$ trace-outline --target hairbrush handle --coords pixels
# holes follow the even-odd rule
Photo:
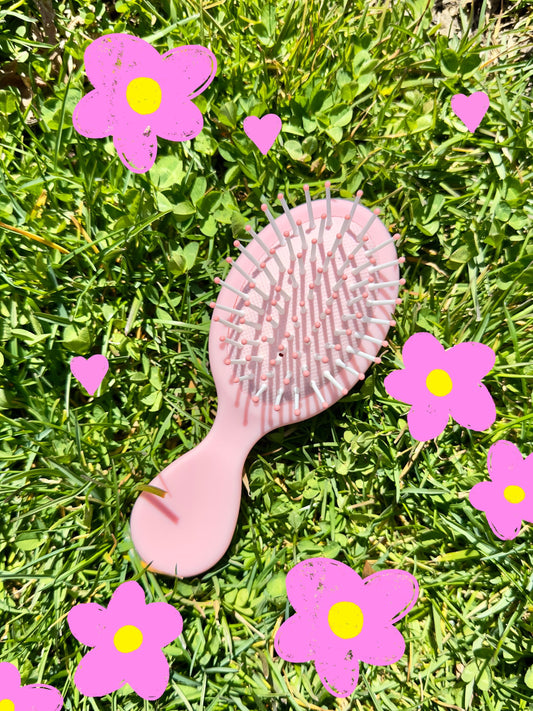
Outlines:
[[[166,492],[164,497],[144,491],[137,500],[131,513],[131,532],[133,543],[142,560],[154,571],[178,577],[190,577],[206,571],[222,558],[230,544],[236,525],[240,506],[243,466],[248,452],[262,434],[254,421],[248,422],[246,427],[241,427],[229,407],[225,412],[220,407],[212,428],[204,440],[191,450],[167,466],[150,484]]]

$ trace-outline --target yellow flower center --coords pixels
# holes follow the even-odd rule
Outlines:
[[[137,650],[142,645],[143,639],[142,632],[136,627],[131,625],[127,625],[120,628],[114,635],[114,643],[117,650],[122,653],[129,653]]]
[[[126,97],[129,105],[135,112],[144,115],[153,113],[159,108],[162,98],[162,93],[159,84],[153,79],[146,77],[138,77],[129,82],[126,92]]]
[[[15,706],[13,702],[9,699],[4,699],[0,701],[0,711],[13,711],[15,710]]]
[[[525,492],[522,487],[515,485],[510,485],[505,488],[504,492],[504,496],[507,501],[513,504],[519,503],[523,501],[525,497]]]
[[[331,607],[328,614],[328,623],[333,633],[337,636],[343,639],[349,639],[359,635],[362,629],[364,620],[361,608],[357,605],[351,602],[338,602]]]
[[[452,381],[448,373],[441,369],[433,369],[428,375],[426,379],[426,385],[429,391],[434,395],[440,397],[448,395],[451,391],[453,387]]]

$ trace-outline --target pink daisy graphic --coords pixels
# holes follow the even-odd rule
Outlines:
[[[86,696],[100,697],[110,693],[128,683],[139,696],[148,700],[158,699],[166,689],[169,679],[169,665],[161,649],[180,635],[182,630],[182,616],[172,605],[162,602],[146,604],[143,588],[133,580],[120,585],[113,594],[107,609],[95,603],[83,603],[72,608],[68,615],[68,624],[73,635],[83,644],[94,648],[85,655],[75,671],[74,682],[79,691]]]
[[[471,489],[469,495],[470,503],[477,509],[485,512],[489,525],[497,537],[504,540],[511,540],[518,536],[523,520],[533,524],[533,453],[524,459],[519,449],[513,444],[505,440],[499,440],[488,451],[487,462],[490,481],[484,481],[477,484]]]
[[[489,428],[496,420],[496,411],[493,399],[481,380],[493,367],[495,360],[494,351],[488,346],[475,342],[460,343],[447,350],[430,333],[422,332],[410,337],[403,346],[402,355],[405,368],[391,373],[384,380],[385,389],[390,396],[412,406],[407,416],[409,429],[414,439],[421,441],[431,440],[441,434],[446,427],[450,416],[463,427],[479,431]]]
[[[0,711],[59,711],[63,705],[63,699],[59,691],[52,686],[37,684],[22,686],[19,672],[16,666],[10,663],[2,662],[0,666]]]
[[[412,575],[402,570],[388,570],[375,573],[363,579],[347,565],[327,558],[313,558],[301,562],[289,571],[286,581],[288,598],[296,613],[282,624],[274,640],[275,651],[284,660],[297,663],[314,661],[316,670],[325,688],[335,697],[345,697],[351,694],[357,685],[360,661],[374,665],[389,665],[399,660],[405,652],[404,637],[393,625],[410,611],[418,598],[418,583]]]
[[[147,42],[137,37],[119,33],[104,35],[88,45],[84,56],[86,72],[95,89],[81,99],[73,111],[73,123],[77,133],[90,138],[101,138],[111,136],[121,161],[131,172],[144,173],[153,166],[157,153],[157,136],[172,141],[185,141],[196,137],[204,127],[201,111],[190,101],[205,90],[213,80],[217,69],[216,58],[210,50],[200,45],[184,45],[161,55]]]

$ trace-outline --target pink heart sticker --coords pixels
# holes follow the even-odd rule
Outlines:
[[[454,95],[451,100],[451,106],[452,110],[456,115],[466,126],[470,132],[474,132],[481,122],[489,107],[489,96],[484,92],[480,91],[467,96],[463,94]]]
[[[73,375],[87,391],[91,396],[95,393],[101,384],[108,370],[109,366],[107,358],[99,353],[87,359],[82,356],[74,357],[70,362],[70,369]]]
[[[246,117],[243,123],[243,128],[245,133],[265,156],[274,143],[281,130],[282,124],[280,117],[275,114],[271,113],[259,118],[255,116]]]

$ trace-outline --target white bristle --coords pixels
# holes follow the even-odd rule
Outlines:
[[[228,343],[240,349],[242,349],[243,345],[237,341],[234,340],[228,337],[225,337],[224,342],[224,343]]]
[[[216,320],[220,323],[231,329],[235,330],[240,333],[244,330],[241,326],[231,322],[219,317],[216,317]],[[219,305],[218,308],[222,308]]]
[[[398,300],[394,299],[372,300],[371,300],[367,299],[366,303],[371,306],[388,305],[396,305]]]
[[[405,284],[404,278],[399,280],[395,280],[386,282],[380,282],[372,283],[368,285],[368,289],[375,289],[388,287],[393,286],[401,286]]]
[[[294,262],[296,258],[295,253],[293,249],[292,240],[293,235],[289,232],[286,235],[286,243],[289,251],[291,263],[293,263]]]
[[[319,232],[318,237],[318,244],[323,244],[323,239],[324,229],[327,217],[327,215],[323,214],[322,213],[320,220]]]
[[[332,223],[331,216],[331,199],[330,182],[327,180],[325,184],[326,196],[327,218],[326,227],[328,230],[330,228]]]
[[[267,389],[267,384],[263,383],[257,391],[252,397],[252,398],[256,403],[259,398],[259,396],[263,394]]]
[[[380,264],[373,265],[368,268],[368,271],[371,272],[379,271],[386,268],[391,266],[395,266],[401,263],[403,263],[401,256],[399,259],[392,260],[388,262]]]
[[[306,204],[309,218],[310,228],[313,229],[315,228],[315,224],[313,214],[311,201],[309,192],[309,188],[308,184],[303,186],[306,200]]]
[[[284,391],[284,387],[280,387],[278,390],[276,397],[275,404],[275,406],[279,406],[281,402],[281,400],[283,396]]]
[[[317,396],[321,404],[321,405],[325,405],[326,401],[322,395],[315,381],[311,379],[310,384],[313,390]]]
[[[363,191],[358,191],[352,205],[350,213],[350,220],[352,220],[354,214],[356,209],[360,202],[360,200],[363,194]]]
[[[346,389],[346,388],[334,378],[328,370],[324,370],[323,373],[324,377],[336,387],[341,393],[345,393]]]
[[[307,244],[304,231],[303,228],[301,220],[297,220],[297,225],[300,238],[303,251],[307,251]]]
[[[316,253],[317,241],[314,237],[311,241],[312,243],[310,260],[312,263],[316,262]]]
[[[294,407],[295,413],[299,411],[300,392],[298,387],[294,386],[293,390],[294,396]]]
[[[297,234],[297,227],[287,204],[282,193],[278,194],[278,198],[281,204],[285,214],[291,226],[293,234]]]
[[[215,283],[227,288],[230,291],[236,294],[242,298],[246,301],[248,301],[248,295],[231,285],[226,282],[218,277],[215,278]]]
[[[340,367],[346,370],[357,377],[359,377],[360,375],[361,374],[350,366],[346,364],[340,359],[336,359],[336,364]]]
[[[257,259],[249,252],[246,247],[241,244],[239,240],[235,240],[233,244],[255,265],[258,269],[261,269],[261,266]]]
[[[283,274],[286,270],[285,266],[277,253],[275,248],[271,248],[270,253],[273,257],[277,264],[280,272],[281,273]]]
[[[244,316],[244,312],[245,311],[236,309],[223,305],[217,303],[215,307],[222,310],[229,312],[236,315],[240,317]]]
[[[260,207],[265,213],[275,233],[278,238],[281,245],[285,244],[284,238],[276,222],[274,217],[273,217],[267,204],[265,203]]]
[[[262,329],[262,325],[259,324],[254,322],[251,322],[245,319],[242,319],[241,322],[253,329],[259,331],[263,330]]]
[[[250,225],[247,225],[245,229],[251,234],[253,239],[256,240],[265,253],[265,259],[267,259],[270,253],[269,249],[263,241],[251,227]],[[264,272],[272,285],[276,285],[276,280],[266,265],[263,268],[259,263],[259,268]]]
[[[387,325],[391,325],[391,320],[373,318],[364,316],[366,317],[361,317],[361,321],[364,323],[371,323]]]
[[[357,349],[353,349],[353,348],[349,346],[346,348],[347,352],[348,352],[354,355],[362,357],[372,362],[380,362],[380,359],[375,356],[372,356],[368,354],[363,351]]]
[[[392,238],[390,238],[369,249],[365,251],[367,257],[375,253],[381,249],[386,247],[391,244],[394,244],[395,240]]]

